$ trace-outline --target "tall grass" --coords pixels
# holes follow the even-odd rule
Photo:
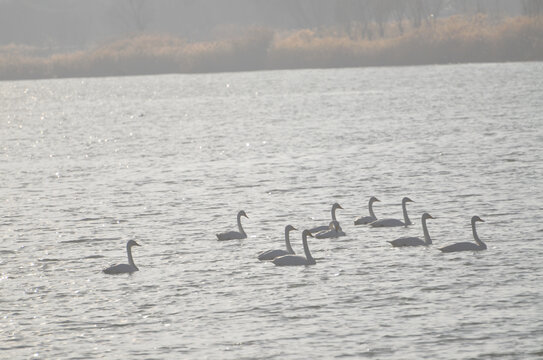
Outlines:
[[[272,69],[346,67],[432,64],[474,62],[541,61],[543,57],[543,22],[541,18],[515,17],[497,21],[481,15],[472,17],[458,16],[437,20],[418,28],[407,29],[404,33],[371,40],[346,35],[337,29],[308,29],[291,32],[274,32],[268,29],[250,28],[244,34],[232,39],[193,43],[173,36],[145,34],[113,41],[93,49],[46,55],[44,49],[15,45],[0,47],[0,80],[65,77],[112,76],[145,74],[210,72]]]

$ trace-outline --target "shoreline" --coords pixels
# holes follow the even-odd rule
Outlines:
[[[391,66],[416,66],[473,63],[495,63],[543,61],[543,19],[539,17],[516,17],[494,21],[485,16],[468,17],[457,16],[437,20],[433,23],[386,38],[368,39],[351,37],[333,30],[312,30],[306,29],[284,33],[264,28],[250,28],[235,38],[203,42],[188,42],[183,39],[165,34],[141,34],[115,40],[91,49],[46,55],[40,49],[19,45],[0,46],[0,81],[48,79],[55,78],[77,78],[173,74],[190,74],[278,70],[348,68]]]

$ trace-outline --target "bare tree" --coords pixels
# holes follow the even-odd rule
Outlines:
[[[335,10],[336,8],[336,17],[350,38],[355,38],[360,36],[372,40],[373,34],[369,26],[371,19],[371,9],[368,5],[368,1],[352,0],[337,0]]]
[[[425,17],[426,9],[424,0],[407,0],[407,13],[411,20],[413,27],[418,28],[422,25],[422,22]]]
[[[444,1],[442,0],[430,0],[429,2],[428,0],[426,7],[428,10],[427,23],[431,18],[434,22],[434,25],[438,17],[444,6]]]
[[[403,24],[403,20],[406,14],[406,4],[404,1],[400,0],[396,0],[392,9],[392,15],[397,24],[398,30],[402,35],[404,32]]]
[[[543,7],[543,0],[523,0],[522,2],[522,6],[523,14],[527,15],[528,16],[538,16],[542,13]]]
[[[126,28],[129,32],[142,32],[146,30],[151,19],[151,9],[146,0],[123,0],[114,3],[114,11],[116,15],[123,23]]]
[[[380,37],[384,37],[385,32],[384,28],[390,16],[392,7],[393,7],[393,3],[389,0],[375,0],[370,4],[372,4],[371,8],[373,9],[374,18],[377,24],[379,29],[379,33]]]

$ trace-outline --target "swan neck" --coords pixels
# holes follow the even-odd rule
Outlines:
[[[238,214],[237,219],[237,223],[238,229],[241,234],[246,235],[246,234],[243,229],[242,227],[241,220],[241,215]]]
[[[423,218],[422,221],[422,225],[424,237],[426,244],[428,245],[432,244],[432,240],[431,239],[428,231],[426,222],[426,218]]]
[[[294,252],[291,246],[289,236],[289,231],[287,230],[285,230],[285,242],[287,251],[291,254],[294,254]]]
[[[406,202],[402,202],[402,208],[404,220],[404,222],[406,226],[412,224],[409,218],[407,213]]]
[[[307,235],[302,235],[302,236],[304,251],[308,264],[314,264],[316,263],[310,252],[308,245],[307,239]]]
[[[132,255],[131,248],[132,247],[127,245],[127,251],[128,261],[129,265],[130,265],[137,269],[136,265],[135,264]]]
[[[373,210],[373,201],[371,200],[370,199],[368,207],[369,209],[369,213],[371,217],[376,218],[376,217]]]
[[[336,219],[336,215],[335,213],[337,208],[336,207],[332,207],[331,214],[332,219],[333,221],[337,221]]]
[[[481,241],[478,236],[476,229],[476,222],[474,221],[472,221],[472,230],[474,239],[478,246],[484,249],[486,249],[486,244]]]

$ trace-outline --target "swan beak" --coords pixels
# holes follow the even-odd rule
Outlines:
[[[292,230],[299,230],[297,228],[293,227],[292,226]]]
[[[310,233],[308,233],[309,238],[310,237],[315,237]]]
[[[481,222],[486,222],[484,220],[479,218],[480,223]]]
[[[378,202],[382,202],[378,199],[376,197],[374,201]]]

